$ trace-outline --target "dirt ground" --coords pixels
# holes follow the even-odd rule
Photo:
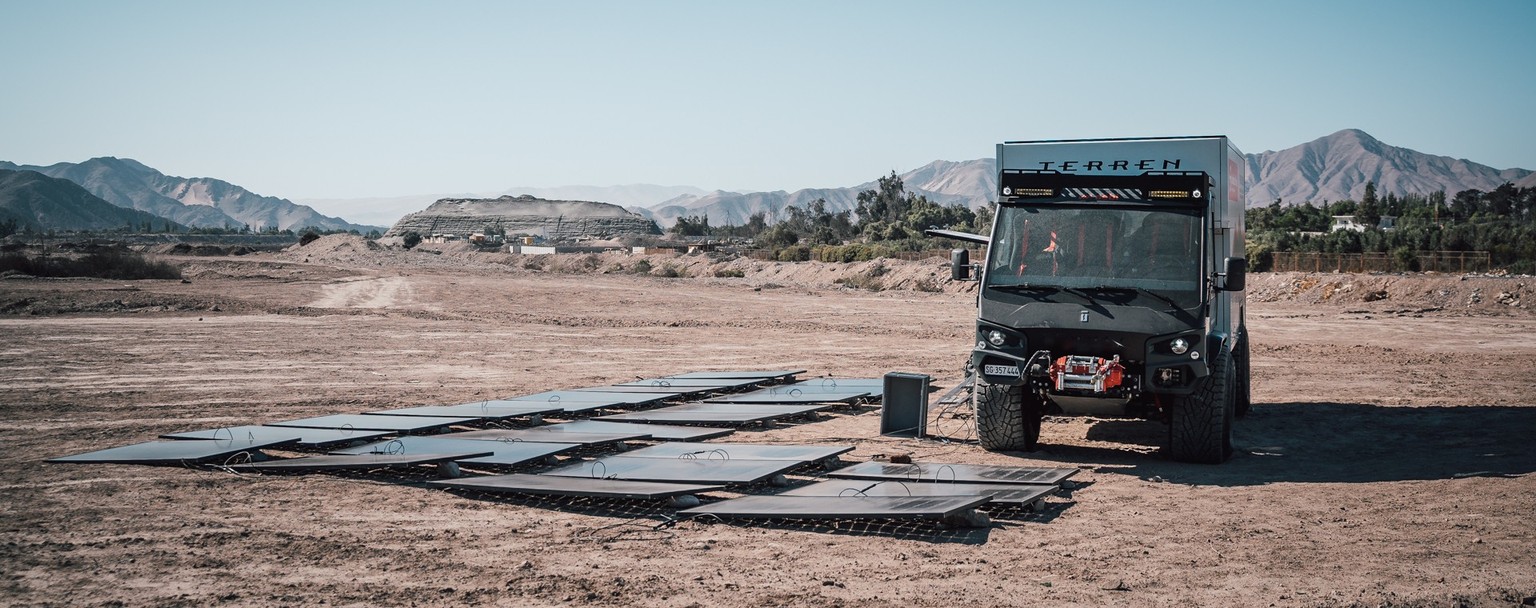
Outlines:
[[[512,499],[429,490],[416,478],[353,476],[259,476],[169,467],[44,464],[43,459],[153,439],[159,433],[409,405],[451,403],[694,370],[806,368],[809,376],[874,377],[889,371],[925,372],[946,389],[957,381],[972,336],[973,292],[945,282],[940,260],[826,265],[656,256],[651,271],[670,265],[692,279],[634,275],[637,258],[615,255],[529,258],[450,251],[398,252],[331,237],[303,249],[226,258],[173,257],[190,282],[0,278],[0,574],[0,603],[11,605],[392,605],[1185,606],[1506,606],[1536,603],[1536,319],[1532,277],[1254,275],[1249,283],[1255,410],[1236,425],[1237,455],[1220,467],[1172,463],[1157,454],[1166,430],[1156,422],[1048,418],[1039,453],[988,453],[962,441],[880,438],[874,407],[736,433],[729,441],[853,444],[847,463],[908,452],[918,461],[1079,467],[1078,487],[1052,499],[1043,514],[1005,514],[983,529],[949,529],[928,524],[664,523],[671,509],[627,502]],[[942,420],[932,429],[963,438],[960,421]]]

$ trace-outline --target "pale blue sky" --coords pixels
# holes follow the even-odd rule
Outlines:
[[[1536,168],[1536,1],[1019,2],[109,2],[0,0],[0,159],[35,165],[105,156],[132,157],[171,175],[218,177],[281,198],[355,197],[498,190],[506,187],[645,183],[760,190],[847,186],[934,161],[990,157],[998,140],[1076,137],[1227,134],[1247,153],[1288,147],[1346,128],[1361,128],[1388,143],[1505,168]]]

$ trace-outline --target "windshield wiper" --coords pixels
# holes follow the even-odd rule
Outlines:
[[[1020,284],[995,284],[990,286],[994,289],[1005,291],[1015,291],[1019,292],[1028,291],[1056,292],[1064,289],[1059,286],[1022,283]]]
[[[1097,306],[1098,304],[1095,298],[1091,295],[1090,291],[1102,291],[1104,290],[1093,289],[1093,290],[1078,288],[1063,288],[1063,290],[1081,297],[1088,301],[1089,305]]]
[[[1144,294],[1162,300],[1177,309],[1183,309],[1176,301],[1161,293],[1143,287],[1099,285],[1091,289],[1094,291]]]
[[[1067,292],[1082,298],[1087,301],[1089,305],[1097,306],[1099,302],[1088,292],[1093,291],[1080,288],[1051,285],[1031,284],[1007,284],[1003,285],[992,285],[993,289],[1010,292],[1035,294],[1042,297],[1052,293]]]

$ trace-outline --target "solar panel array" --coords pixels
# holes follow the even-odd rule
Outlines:
[[[547,497],[671,501],[680,516],[728,519],[934,519],[978,525],[974,508],[985,505],[1038,508],[1076,470],[936,464],[895,465],[872,462],[845,467],[838,457],[855,449],[846,445],[798,445],[706,442],[733,433],[736,426],[815,417],[818,411],[882,398],[883,379],[817,379],[793,382],[804,370],[697,372],[449,405],[426,405],[165,434],[166,439],[56,458],[49,462],[209,465],[250,472],[395,471],[435,467],[447,479],[430,484],[455,491],[509,493]],[[702,502],[696,495],[751,488],[792,486],[791,474],[833,478],[770,495],[755,495]],[[263,450],[326,452],[272,459]],[[460,478],[461,466],[498,474]],[[610,453],[636,440],[652,444],[629,452]],[[561,464],[558,455],[584,454]],[[531,467],[546,468],[533,474],[515,471]],[[544,425],[544,416],[565,420]],[[526,428],[507,428],[514,420]]]

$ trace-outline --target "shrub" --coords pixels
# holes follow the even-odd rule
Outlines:
[[[775,252],[775,258],[777,261],[788,262],[809,261],[811,258],[811,248],[801,245],[797,245],[780,249]]]
[[[667,264],[654,273],[657,276],[668,278],[679,278],[688,276],[685,271],[671,264]]]
[[[718,278],[745,278],[745,273],[741,269],[731,268],[721,268],[714,271],[713,275]]]
[[[890,256],[896,250],[888,245],[854,243],[856,244],[822,246],[815,249],[815,259],[825,262],[838,263],[847,263],[872,260]]]
[[[414,231],[408,231],[402,235],[404,249],[411,249],[421,243],[423,239],[422,235]]]
[[[885,287],[882,281],[865,273],[862,273],[834,281],[848,288],[859,289],[865,289],[871,291],[882,291]]]
[[[299,238],[299,244],[301,247],[309,244],[320,238],[319,234],[311,230],[306,232]]]
[[[649,274],[652,270],[652,265],[648,259],[641,259],[632,266],[631,271],[636,274]]]
[[[102,249],[77,258],[61,257],[33,258],[17,253],[0,255],[0,272],[13,271],[34,276],[63,277],[90,277],[120,280],[151,279],[182,279],[182,274],[177,267],[168,263],[150,260],[135,252],[117,249]]]

